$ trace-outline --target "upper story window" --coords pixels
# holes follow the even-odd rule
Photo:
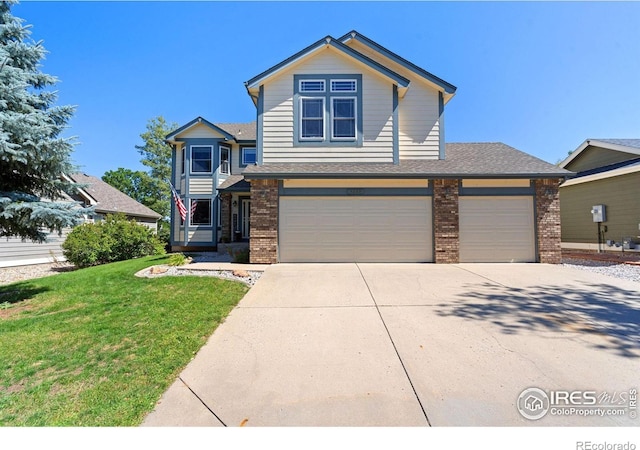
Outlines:
[[[191,146],[191,173],[212,173],[212,146]]]
[[[362,76],[358,74],[351,75],[337,74],[335,75],[294,75],[295,92],[294,101],[294,146],[321,146],[325,145],[348,146],[357,146],[362,145],[362,95],[361,90]]]
[[[241,149],[241,163],[243,166],[255,164],[257,160],[257,157],[256,148],[252,148],[246,147]]]
[[[180,150],[181,154],[181,174],[183,174],[185,173],[186,155],[186,148],[183,148]]]
[[[228,175],[230,172],[229,173],[230,167],[230,148],[221,146],[220,149],[220,167],[219,165],[220,174],[224,174]]]

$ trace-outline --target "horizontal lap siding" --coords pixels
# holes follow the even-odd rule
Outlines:
[[[41,260],[38,262],[53,262],[54,258],[59,259],[63,258],[63,254],[61,246],[71,229],[64,229],[61,237],[56,232],[47,234],[47,242],[43,243],[35,243],[28,240],[24,242],[19,238],[12,237],[10,238],[0,238],[0,267],[6,266],[19,265],[22,261],[27,262],[33,260]]]
[[[393,125],[392,120],[392,85],[372,75],[360,66],[328,50],[293,68],[273,81],[265,85],[264,94],[263,139],[263,163],[292,162],[392,162]],[[363,103],[363,147],[338,146],[302,147],[293,145],[294,122],[293,101],[293,74],[363,74],[363,81],[361,86]]]
[[[620,242],[625,237],[633,237],[638,241],[640,218],[640,197],[638,190],[640,183],[640,174],[635,173],[560,188],[561,222],[561,233],[563,242],[583,243],[597,243],[597,224],[592,221],[591,209],[593,205],[602,204],[606,205],[606,217],[607,221],[602,224],[608,226],[604,238]]]
[[[591,147],[586,150],[567,165],[566,169],[577,172],[584,171],[637,158],[638,158],[638,155],[631,154],[597,147]]]
[[[202,194],[207,195],[213,193],[213,178],[195,178],[191,177],[189,183],[189,190],[190,194]]]
[[[348,45],[359,52],[411,80],[409,88],[405,96],[399,99],[399,147],[401,159],[437,159],[439,155],[439,136],[440,132],[438,91],[424,82],[419,81],[419,76],[388,58],[374,51],[365,45],[354,40],[350,40]]]

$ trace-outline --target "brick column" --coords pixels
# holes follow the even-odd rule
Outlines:
[[[459,181],[454,179],[450,180],[445,180],[434,180],[433,200],[435,263],[459,263]]]
[[[221,229],[221,233],[220,237],[222,242],[231,242],[231,193],[221,193],[220,198],[221,202],[220,203]]]
[[[277,262],[277,250],[278,200],[278,184],[277,180],[251,180],[251,208],[250,231],[250,263],[272,264]]]
[[[536,209],[536,222],[538,245],[538,257],[540,263],[557,264],[561,263],[561,226],[560,213],[559,190],[560,179],[540,179],[535,181]]]

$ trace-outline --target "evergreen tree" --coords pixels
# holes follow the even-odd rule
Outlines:
[[[11,15],[11,7],[17,0],[0,1],[0,236],[16,236],[38,242],[45,241],[46,234],[42,229],[56,230],[75,225],[81,220],[85,210],[70,202],[60,202],[65,190],[74,190],[74,185],[61,179],[61,174],[74,172],[70,157],[73,147],[69,139],[59,137],[75,110],[70,106],[54,106],[57,97],[56,92],[45,90],[57,82],[56,77],[39,72],[40,62],[47,53],[41,42],[34,42],[30,37],[29,26],[23,25],[24,20]]]
[[[172,151],[171,146],[165,142],[166,135],[178,128],[178,124],[174,123],[167,123],[163,116],[159,116],[149,120],[146,126],[146,131],[140,135],[144,142],[144,146],[136,145],[135,147],[143,157],[141,160],[142,164],[150,168],[150,176],[166,183],[170,179]]]

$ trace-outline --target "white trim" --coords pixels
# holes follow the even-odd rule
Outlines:
[[[572,179],[570,179],[561,184],[560,187],[564,187],[569,186],[580,184],[588,182],[596,181],[629,174],[640,172],[640,163],[637,163],[630,166],[620,168],[595,174]]]
[[[298,89],[300,93],[325,93],[326,91],[326,81],[323,79],[300,79]],[[307,82],[318,82],[322,83],[322,90],[303,90],[302,85],[302,83],[306,83]]]
[[[79,194],[84,197],[88,201],[89,205],[90,206],[94,206],[98,203],[96,199],[95,199],[83,189],[81,188],[76,188]],[[65,181],[76,184],[82,184],[84,183],[79,183],[75,181],[71,178],[65,174],[63,172],[62,176]]]
[[[357,140],[357,129],[358,119],[357,114],[358,104],[358,100],[357,96],[336,96],[334,97],[330,97],[330,111],[331,133],[331,140],[342,141],[348,141],[352,142]],[[354,135],[346,137],[336,137],[334,134],[334,99],[340,99],[353,100],[354,112],[353,118],[354,124]]]
[[[241,165],[246,165],[253,164],[256,162],[257,162],[257,151],[256,147],[243,147],[239,150],[241,150],[241,156],[240,154],[241,161]],[[245,160],[245,151],[248,150],[252,150],[255,152],[256,156],[256,160],[254,163],[247,163]]]
[[[220,162],[219,160],[220,166],[219,164],[220,170],[220,174],[225,175],[230,175],[231,169],[231,147],[225,145],[221,145],[219,146],[220,152]],[[223,150],[227,150],[227,171],[222,171],[222,166],[223,162],[222,155]]]
[[[358,92],[358,88],[357,79],[330,79],[329,84],[330,82],[330,92],[333,93],[356,93]],[[333,87],[333,83],[336,82],[353,82],[354,86],[354,90],[334,90]]]
[[[626,146],[622,145],[605,142],[593,139],[587,139],[563,161],[558,165],[562,168],[564,168],[572,161],[584,151],[591,146],[603,148],[610,150],[633,154],[640,155],[640,149],[633,147]]]
[[[326,107],[325,96],[319,96],[315,97],[311,96],[299,96],[299,133],[298,140],[301,141],[317,142],[321,142],[325,140],[325,127],[326,113],[325,115]],[[303,100],[321,100],[322,102],[321,114],[322,124],[321,131],[322,129],[322,137],[302,137],[303,129],[302,125],[303,117]]]
[[[192,175],[213,174],[213,145],[201,145],[189,145],[190,157],[190,169],[189,173]],[[211,170],[199,172],[201,171],[193,172],[193,164],[194,160],[193,155],[193,151],[194,147],[203,148],[209,148],[210,152]]]

